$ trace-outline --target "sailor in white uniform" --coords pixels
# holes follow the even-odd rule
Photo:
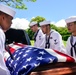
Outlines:
[[[76,58],[76,16],[71,16],[73,17],[70,17],[65,20],[67,27],[68,31],[72,34],[71,35],[68,39],[67,41],[66,48],[67,54],[75,58]]]
[[[42,21],[44,22],[40,22],[40,25],[42,30],[44,34],[46,34],[44,45],[44,48],[52,49],[57,50],[61,52],[65,53],[65,51],[66,51],[62,40],[62,36],[56,31],[50,28],[50,21]]]
[[[0,75],[10,75],[10,73],[7,68],[4,60],[4,56],[5,46],[5,36],[4,32],[10,28],[8,27],[10,27],[12,22],[11,22],[15,14],[15,11],[8,7],[2,4],[0,4]]]
[[[43,41],[45,40],[45,36],[42,31],[38,26],[38,23],[36,22],[31,22],[30,24],[30,28],[34,33],[35,31],[34,38],[34,46],[38,48],[44,48],[44,47]]]

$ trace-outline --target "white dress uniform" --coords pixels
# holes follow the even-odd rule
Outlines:
[[[67,42],[66,46],[66,50],[67,54],[75,58],[76,58],[76,36],[71,35],[68,39]],[[67,23],[72,23],[76,21],[76,16],[72,16],[70,17],[65,20],[66,24],[67,26],[67,24],[69,25],[71,25]]]
[[[44,45],[45,35],[40,28],[36,31],[38,32],[35,32],[34,37],[34,46],[38,48],[44,48]],[[31,27],[38,24],[37,22],[32,22],[29,24],[30,26]]]
[[[56,31],[51,29],[50,34],[51,35],[46,36],[48,35],[46,35],[44,43],[44,48],[57,50],[61,52],[66,53],[66,51],[62,40],[62,36]],[[40,22],[40,26],[46,25],[50,25],[50,21],[42,21],[44,22]]]
[[[67,54],[75,58],[76,58],[76,36],[71,36],[73,37],[70,36],[67,41],[66,48],[66,50]]]
[[[61,52],[66,53],[66,51],[62,40],[62,36],[56,31],[51,29],[50,33],[50,37],[48,37],[49,43],[49,48],[52,49],[57,50]],[[48,40],[45,40],[45,49],[46,47],[46,41]],[[48,45],[48,44],[47,43],[47,45]]]
[[[5,47],[4,48],[5,44],[5,35],[2,28],[0,27],[0,71],[0,75],[10,75],[10,73],[6,66],[4,59]],[[15,14],[15,11],[8,7],[8,6],[1,4],[0,5],[0,11],[7,14],[13,18]],[[0,25],[1,26],[3,25]]]
[[[36,39],[34,43],[34,46],[40,48],[44,48],[44,44],[45,36],[42,31],[43,30],[39,29],[38,32],[35,33],[36,37],[34,38]]]
[[[4,48],[5,44],[5,35],[1,28],[0,29],[0,75],[10,75],[10,73],[7,68],[5,64],[4,57],[3,53],[5,50],[4,51],[5,47]]]

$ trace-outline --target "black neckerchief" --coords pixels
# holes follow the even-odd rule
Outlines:
[[[35,34],[34,37],[34,41],[36,41],[36,38],[39,31],[39,28],[38,30]]]
[[[49,34],[48,38],[46,34],[46,39],[45,48],[50,48],[50,42],[49,44],[50,39],[50,35]]]
[[[50,48],[50,36],[53,31],[52,30],[47,38],[47,34],[46,36],[46,39],[45,48]]]
[[[74,45],[73,44],[73,36],[71,35],[70,41],[71,45],[71,49],[69,50],[71,50],[70,54],[71,54],[72,57],[73,55],[73,50],[74,50],[76,56],[76,41]]]

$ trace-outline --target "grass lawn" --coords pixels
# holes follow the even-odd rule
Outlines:
[[[64,45],[66,46],[66,41],[63,40]]]
[[[34,45],[34,40],[32,40],[30,41],[32,46]]]
[[[31,44],[33,47],[34,43],[34,40],[31,40]],[[64,45],[66,46],[66,41],[63,40]]]

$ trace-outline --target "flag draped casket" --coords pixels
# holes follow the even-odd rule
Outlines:
[[[51,69],[52,70],[56,67],[54,66],[59,67],[57,64],[61,63],[60,64],[60,66],[64,67],[65,66],[61,66],[65,64],[63,64],[61,65],[62,62],[65,63],[65,62],[70,64],[72,61],[72,63],[76,64],[74,63],[75,61],[73,58],[66,55],[55,50],[49,49],[45,50],[47,49],[41,49],[34,47],[21,44],[10,44],[9,47],[14,59],[11,59],[11,58],[7,52],[5,53],[5,57],[6,65],[10,71],[11,75],[23,75],[21,74],[25,75],[29,75],[27,74],[33,75],[51,75],[49,73],[53,73],[49,70]],[[39,71],[40,70],[40,72],[36,72]],[[47,73],[48,70],[48,74]]]

